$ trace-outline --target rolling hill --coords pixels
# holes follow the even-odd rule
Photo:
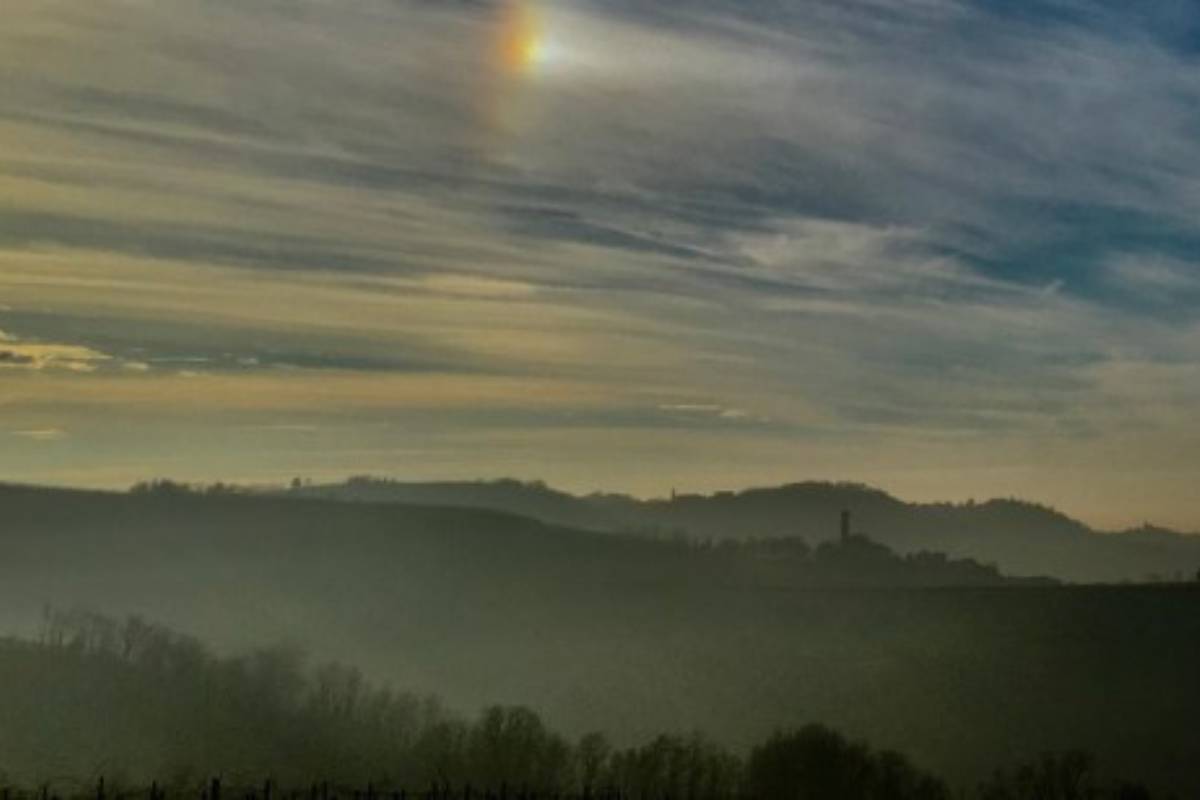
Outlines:
[[[207,640],[223,653],[276,642],[295,642],[319,659],[355,662],[373,679],[443,696],[453,708],[470,711],[491,703],[528,705],[570,737],[601,729],[619,743],[636,743],[663,731],[703,730],[727,747],[746,748],[778,727],[821,722],[885,748],[899,749],[958,785],[970,785],[995,767],[1052,750],[1087,749],[1117,774],[1191,796],[1200,791],[1193,765],[1199,760],[1200,586],[1064,587],[1015,583],[965,565],[969,581],[907,584],[894,578],[945,567],[901,559],[867,540],[810,549],[789,541],[715,546],[575,530],[497,511],[167,490],[124,494],[0,486],[0,624],[6,632],[36,636],[42,606],[91,608],[115,616],[136,613]]]
[[[813,482],[709,495],[679,495],[669,499],[641,500],[622,495],[574,496],[540,484],[506,480],[487,482],[405,483],[359,477],[340,484],[294,487],[292,496],[498,509],[572,527],[602,531],[635,531],[682,535],[702,540],[741,540],[798,536],[814,543],[836,537],[838,513],[843,509],[853,510],[856,529],[902,553],[933,551],[993,564],[1008,575],[1048,575],[1073,582],[1117,582],[1192,578],[1200,567],[1200,537],[1151,527],[1115,533],[1100,532],[1045,506],[1009,499],[963,504],[924,504],[904,502],[880,490],[857,484]]]

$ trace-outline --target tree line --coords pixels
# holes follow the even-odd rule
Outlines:
[[[130,786],[153,786],[155,800],[171,797],[201,798],[218,774],[231,786],[276,786],[279,800],[300,800],[323,786],[322,800],[391,800],[403,796],[545,798],[565,797],[694,800],[746,798],[843,798],[847,800],[946,800],[968,795],[984,800],[1136,800],[1151,796],[1136,784],[1101,785],[1091,760],[1079,753],[1058,754],[990,776],[966,795],[896,752],[879,750],[817,723],[781,730],[745,753],[734,753],[702,734],[662,734],[636,746],[617,746],[599,731],[572,740],[552,730],[533,710],[518,706],[490,706],[472,718],[454,712],[435,698],[376,686],[355,669],[334,663],[307,669],[300,651],[285,647],[263,648],[240,656],[218,657],[196,640],[134,616],[120,621],[86,611],[49,609],[35,641],[6,639],[0,649],[0,707],[7,718],[0,726],[0,781],[8,800],[86,796],[100,775],[107,781],[108,798],[129,797]],[[256,789],[233,797],[250,800]]]

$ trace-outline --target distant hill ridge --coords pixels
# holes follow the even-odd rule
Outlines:
[[[623,494],[572,495],[541,483],[512,480],[410,483],[360,476],[335,484],[292,486],[288,495],[354,501],[451,506],[503,510],[555,524],[596,531],[637,531],[721,541],[799,536],[814,544],[837,536],[836,518],[843,508],[853,511],[856,532],[863,532],[903,554],[929,550],[996,564],[1003,573],[1018,575],[1049,575],[1071,581],[1187,580],[1200,568],[1200,537],[1150,526],[1114,533],[1100,532],[1048,506],[1016,499],[994,499],[977,503],[908,503],[872,486],[846,482],[806,482],[709,494],[681,494],[665,499],[640,500]]]
[[[166,563],[189,552],[218,557],[224,563],[247,563],[247,557],[322,564],[331,545],[350,557],[403,561],[402,555],[413,551],[454,561],[464,552],[494,552],[487,569],[509,568],[513,577],[553,565],[579,574],[600,568],[624,579],[668,587],[698,580],[730,588],[869,587],[873,588],[1050,585],[1056,582],[1041,576],[1005,576],[996,567],[927,551],[902,556],[871,538],[846,531],[840,538],[813,547],[799,536],[698,541],[679,536],[654,537],[635,532],[586,530],[548,522],[504,509],[425,502],[371,502],[370,494],[350,500],[327,496],[297,497],[221,484],[198,486],[163,480],[140,484],[127,493],[0,485],[0,506],[6,513],[0,542],[20,553],[63,564],[91,551],[85,567],[119,570],[132,558]]]

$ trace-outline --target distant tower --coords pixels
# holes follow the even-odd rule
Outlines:
[[[850,538],[851,524],[851,513],[848,509],[841,512],[841,540],[844,544]]]

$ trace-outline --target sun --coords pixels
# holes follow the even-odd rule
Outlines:
[[[546,43],[542,37],[539,35],[528,40],[525,44],[523,51],[523,60],[526,68],[530,68],[539,66],[545,63],[548,50]]]

